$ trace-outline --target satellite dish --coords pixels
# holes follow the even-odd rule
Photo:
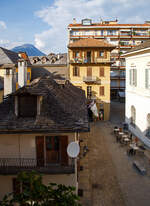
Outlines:
[[[69,156],[73,158],[77,157],[80,151],[80,148],[78,143],[76,142],[72,142],[68,145],[67,150],[68,157]]]

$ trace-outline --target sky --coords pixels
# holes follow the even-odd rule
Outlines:
[[[32,44],[45,53],[48,54],[52,52],[57,53],[67,52],[68,34],[67,28],[68,24],[72,23],[74,17],[80,23],[82,19],[87,18],[91,18],[93,22],[100,22],[100,19],[107,20],[113,20],[118,19],[120,23],[143,23],[147,20],[150,20],[150,16],[149,12],[150,6],[150,0],[0,0],[0,46],[8,49],[28,43]]]

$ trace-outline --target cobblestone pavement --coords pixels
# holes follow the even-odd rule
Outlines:
[[[127,156],[126,152],[126,148],[121,146],[120,144],[116,143],[113,133],[113,128],[115,124],[119,125],[124,119],[124,104],[114,103],[113,102],[111,110],[111,121],[107,122],[100,122],[100,121],[91,124],[91,130],[87,139],[87,133],[85,136],[86,141],[82,141],[84,146],[85,142],[89,149],[89,151],[85,157],[81,158],[81,164],[84,169],[79,172],[79,188],[84,190],[84,194],[82,200],[83,206],[143,206],[150,206],[150,180],[149,175],[143,176],[136,171],[132,166],[133,158]]]

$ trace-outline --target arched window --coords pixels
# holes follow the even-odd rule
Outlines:
[[[136,119],[136,110],[134,106],[132,104],[131,109],[131,125],[135,127]]]
[[[149,139],[150,137],[150,113],[148,114],[147,115],[147,124],[146,135]]]

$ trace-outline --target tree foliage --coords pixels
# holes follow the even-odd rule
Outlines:
[[[44,185],[42,182],[42,176],[33,171],[31,172],[24,172],[20,173],[17,177],[17,182],[19,182],[20,191],[19,193],[15,192],[5,195],[1,203],[1,206],[14,206],[15,202],[19,206],[81,206],[79,203],[79,198],[75,193],[75,188],[70,186],[66,186],[61,184],[49,183],[48,186]]]

